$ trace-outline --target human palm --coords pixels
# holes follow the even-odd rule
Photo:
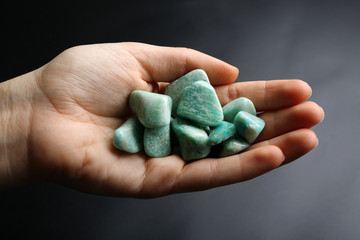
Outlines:
[[[317,138],[309,128],[321,121],[324,112],[313,102],[302,102],[310,96],[311,90],[306,83],[296,80],[248,82],[231,84],[236,78],[238,73],[237,69],[221,61],[191,49],[159,47],[135,43],[121,43],[119,44],[104,44],[75,47],[65,51],[48,64],[38,70],[38,94],[34,96],[30,144],[31,148],[30,165],[47,180],[66,185],[79,190],[98,194],[139,197],[154,197],[178,192],[200,190],[247,180],[262,174],[281,165],[284,157],[288,163],[306,153],[316,146]],[[255,144],[244,153],[220,159],[204,159],[189,163],[184,162],[179,156],[173,155],[162,158],[152,158],[143,153],[131,154],[115,149],[112,145],[113,131],[132,115],[128,105],[128,97],[133,90],[162,91],[167,82],[172,81],[196,68],[202,68],[208,73],[210,81],[215,87],[220,101],[223,105],[232,100],[241,96],[250,97],[266,123],[266,127]]]

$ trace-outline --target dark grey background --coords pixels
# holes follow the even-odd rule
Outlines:
[[[44,236],[53,239],[360,239],[360,164],[358,153],[359,147],[360,97],[360,3],[356,1],[265,1],[135,1],[97,4],[73,2],[70,6],[60,2],[48,2],[38,6],[14,4],[5,8],[4,14],[2,44],[0,80],[6,80],[39,67],[53,58],[63,50],[74,45],[103,42],[138,41],[161,45],[191,47],[227,61],[240,69],[239,81],[249,81],[264,79],[299,78],[308,82],[313,88],[312,100],[317,102],[325,109],[326,117],[322,124],[314,128],[320,140],[318,148],[297,161],[251,181],[201,192],[181,194],[150,200],[111,198],[84,194],[59,186],[43,183],[33,184],[0,192],[0,233],[9,234],[4,239],[15,238],[23,234],[34,237]]]

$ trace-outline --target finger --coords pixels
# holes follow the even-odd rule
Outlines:
[[[319,123],[323,120],[324,116],[324,112],[320,106],[313,102],[309,101],[288,108],[272,111],[270,111],[257,115],[265,121],[265,127],[263,131],[259,136],[255,142],[260,142],[269,139],[273,138],[288,132],[303,128],[310,128]]]
[[[163,47],[138,43],[123,43],[140,64],[143,68],[142,75],[142,79],[147,80],[145,81],[170,82],[195,69],[203,69],[207,74],[212,85],[217,85],[230,84],[236,80],[238,73],[238,69],[220,60],[195,50],[187,48],[169,47]]]
[[[253,101],[257,111],[272,110],[291,106],[299,103],[309,98],[312,92],[310,86],[305,82],[301,80],[272,80],[270,81],[264,81],[242,82],[232,84],[223,86],[219,86],[215,88],[220,101],[222,105],[225,105],[231,101],[241,97],[246,97]]]
[[[269,140],[263,141],[259,143],[255,144],[248,148],[248,150],[252,150],[263,147],[269,145],[273,145],[279,147],[284,154],[285,158],[284,164],[291,162],[297,159],[310,151],[315,148],[318,144],[318,140],[315,134],[312,130],[308,129],[300,129],[295,131],[290,132]]]
[[[283,154],[279,148],[274,146],[264,146],[266,147],[259,148],[240,154],[220,159],[204,159],[185,165],[174,186],[173,191],[178,192],[197,191],[244,181],[258,176],[278,167],[282,162],[284,158]]]

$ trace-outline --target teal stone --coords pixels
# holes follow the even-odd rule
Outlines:
[[[186,161],[194,160],[206,157],[210,153],[211,147],[209,143],[209,138],[206,132],[202,128],[191,122],[181,118],[177,117],[171,122],[171,126],[174,131],[176,136],[178,139],[180,147],[180,153],[183,159]]]
[[[201,81],[197,81],[190,86],[183,90],[178,106],[177,111],[177,115],[184,118],[195,122],[203,125],[213,127],[219,125],[223,120],[223,113],[221,105],[217,96],[214,88],[209,84],[205,82]]]
[[[240,153],[242,151],[249,147],[250,144],[247,141],[240,137],[236,135],[235,135],[224,142],[220,144],[219,152],[218,153],[220,157],[225,157]]]
[[[136,114],[140,121],[145,127],[150,128],[156,128],[165,126],[170,124],[172,100],[169,96],[160,94],[143,91],[136,90],[131,93],[129,102],[131,110]]]
[[[234,120],[234,124],[235,124],[237,129],[237,133],[242,137],[249,143],[251,143],[256,139],[263,129],[265,125],[265,123],[262,119],[255,116],[249,113],[244,111],[241,111],[235,116]]]
[[[131,153],[136,153],[142,150],[143,148],[143,140],[144,128],[140,122],[137,117],[132,117],[125,122],[117,129],[116,129],[114,133],[113,144],[117,149]]]
[[[247,98],[243,97],[240,97],[230,102],[223,107],[224,119],[224,120],[229,122],[233,122],[235,117],[238,112],[243,111],[247,112],[255,116],[256,116],[256,110],[252,101]]]
[[[166,125],[166,126],[158,128],[145,128],[144,135],[144,148],[145,152],[148,156],[155,157],[165,157],[170,155],[171,153],[170,129],[170,124]]]
[[[183,90],[187,87],[198,81],[202,81],[206,82],[210,84],[208,77],[205,71],[201,69],[197,69],[190,72],[169,84],[166,88],[165,90],[165,94],[171,97],[173,102],[172,109],[172,113],[175,117],[176,113],[179,100],[180,102],[180,97]]]
[[[213,129],[211,131],[209,135],[209,141],[211,145],[216,145],[222,142],[223,142],[236,134],[236,128],[235,124],[224,121],[222,123]]]

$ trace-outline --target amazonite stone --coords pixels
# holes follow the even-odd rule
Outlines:
[[[181,157],[186,161],[188,161],[203,158],[207,156],[210,153],[211,147],[209,143],[209,138],[206,132],[202,128],[191,122],[186,120],[179,117],[177,117],[171,122],[171,126],[175,133],[175,134],[179,141]]]
[[[249,143],[247,141],[240,137],[236,135],[235,135],[224,142],[220,144],[219,156],[221,157],[225,157],[240,153],[242,151],[249,147]]]
[[[145,152],[148,156],[155,157],[165,157],[170,155],[171,153],[170,129],[170,124],[166,125],[166,126],[158,128],[145,128],[144,135],[144,148]]]
[[[240,97],[230,102],[223,107],[224,119],[224,120],[229,122],[233,122],[235,117],[238,112],[243,111],[247,112],[255,116],[256,116],[256,110],[254,106],[254,105],[250,99],[244,97]]]
[[[118,149],[131,153],[136,153],[142,150],[143,148],[143,140],[144,128],[142,124],[140,122],[137,117],[132,117],[122,124],[119,128],[115,130],[113,140],[113,145]]]
[[[170,124],[171,116],[172,99],[169,96],[160,94],[143,91],[136,90],[131,93],[129,102],[131,110],[136,114],[139,120],[145,127],[150,128],[156,128],[165,126]]]
[[[205,82],[201,81],[197,81],[190,86],[183,90],[178,106],[177,111],[177,115],[184,118],[195,122],[203,125],[213,127],[219,125],[223,120],[223,113],[221,105],[217,96],[214,88],[209,84]]]
[[[209,141],[211,145],[215,145],[220,143],[235,135],[236,133],[236,128],[235,124],[224,121],[222,123],[213,129],[211,131],[209,135]]]
[[[206,82],[210,84],[208,77],[205,71],[201,69],[197,69],[190,72],[169,84],[166,88],[165,90],[165,94],[171,97],[173,102],[172,109],[172,113],[175,117],[176,113],[179,100],[180,102],[180,97],[184,89],[189,86],[193,83],[198,81],[202,81]]]
[[[244,111],[241,111],[235,116],[234,120],[234,124],[235,124],[237,129],[237,133],[242,137],[249,143],[251,143],[256,139],[263,129],[265,125],[265,123],[262,119],[255,116],[249,113]]]

